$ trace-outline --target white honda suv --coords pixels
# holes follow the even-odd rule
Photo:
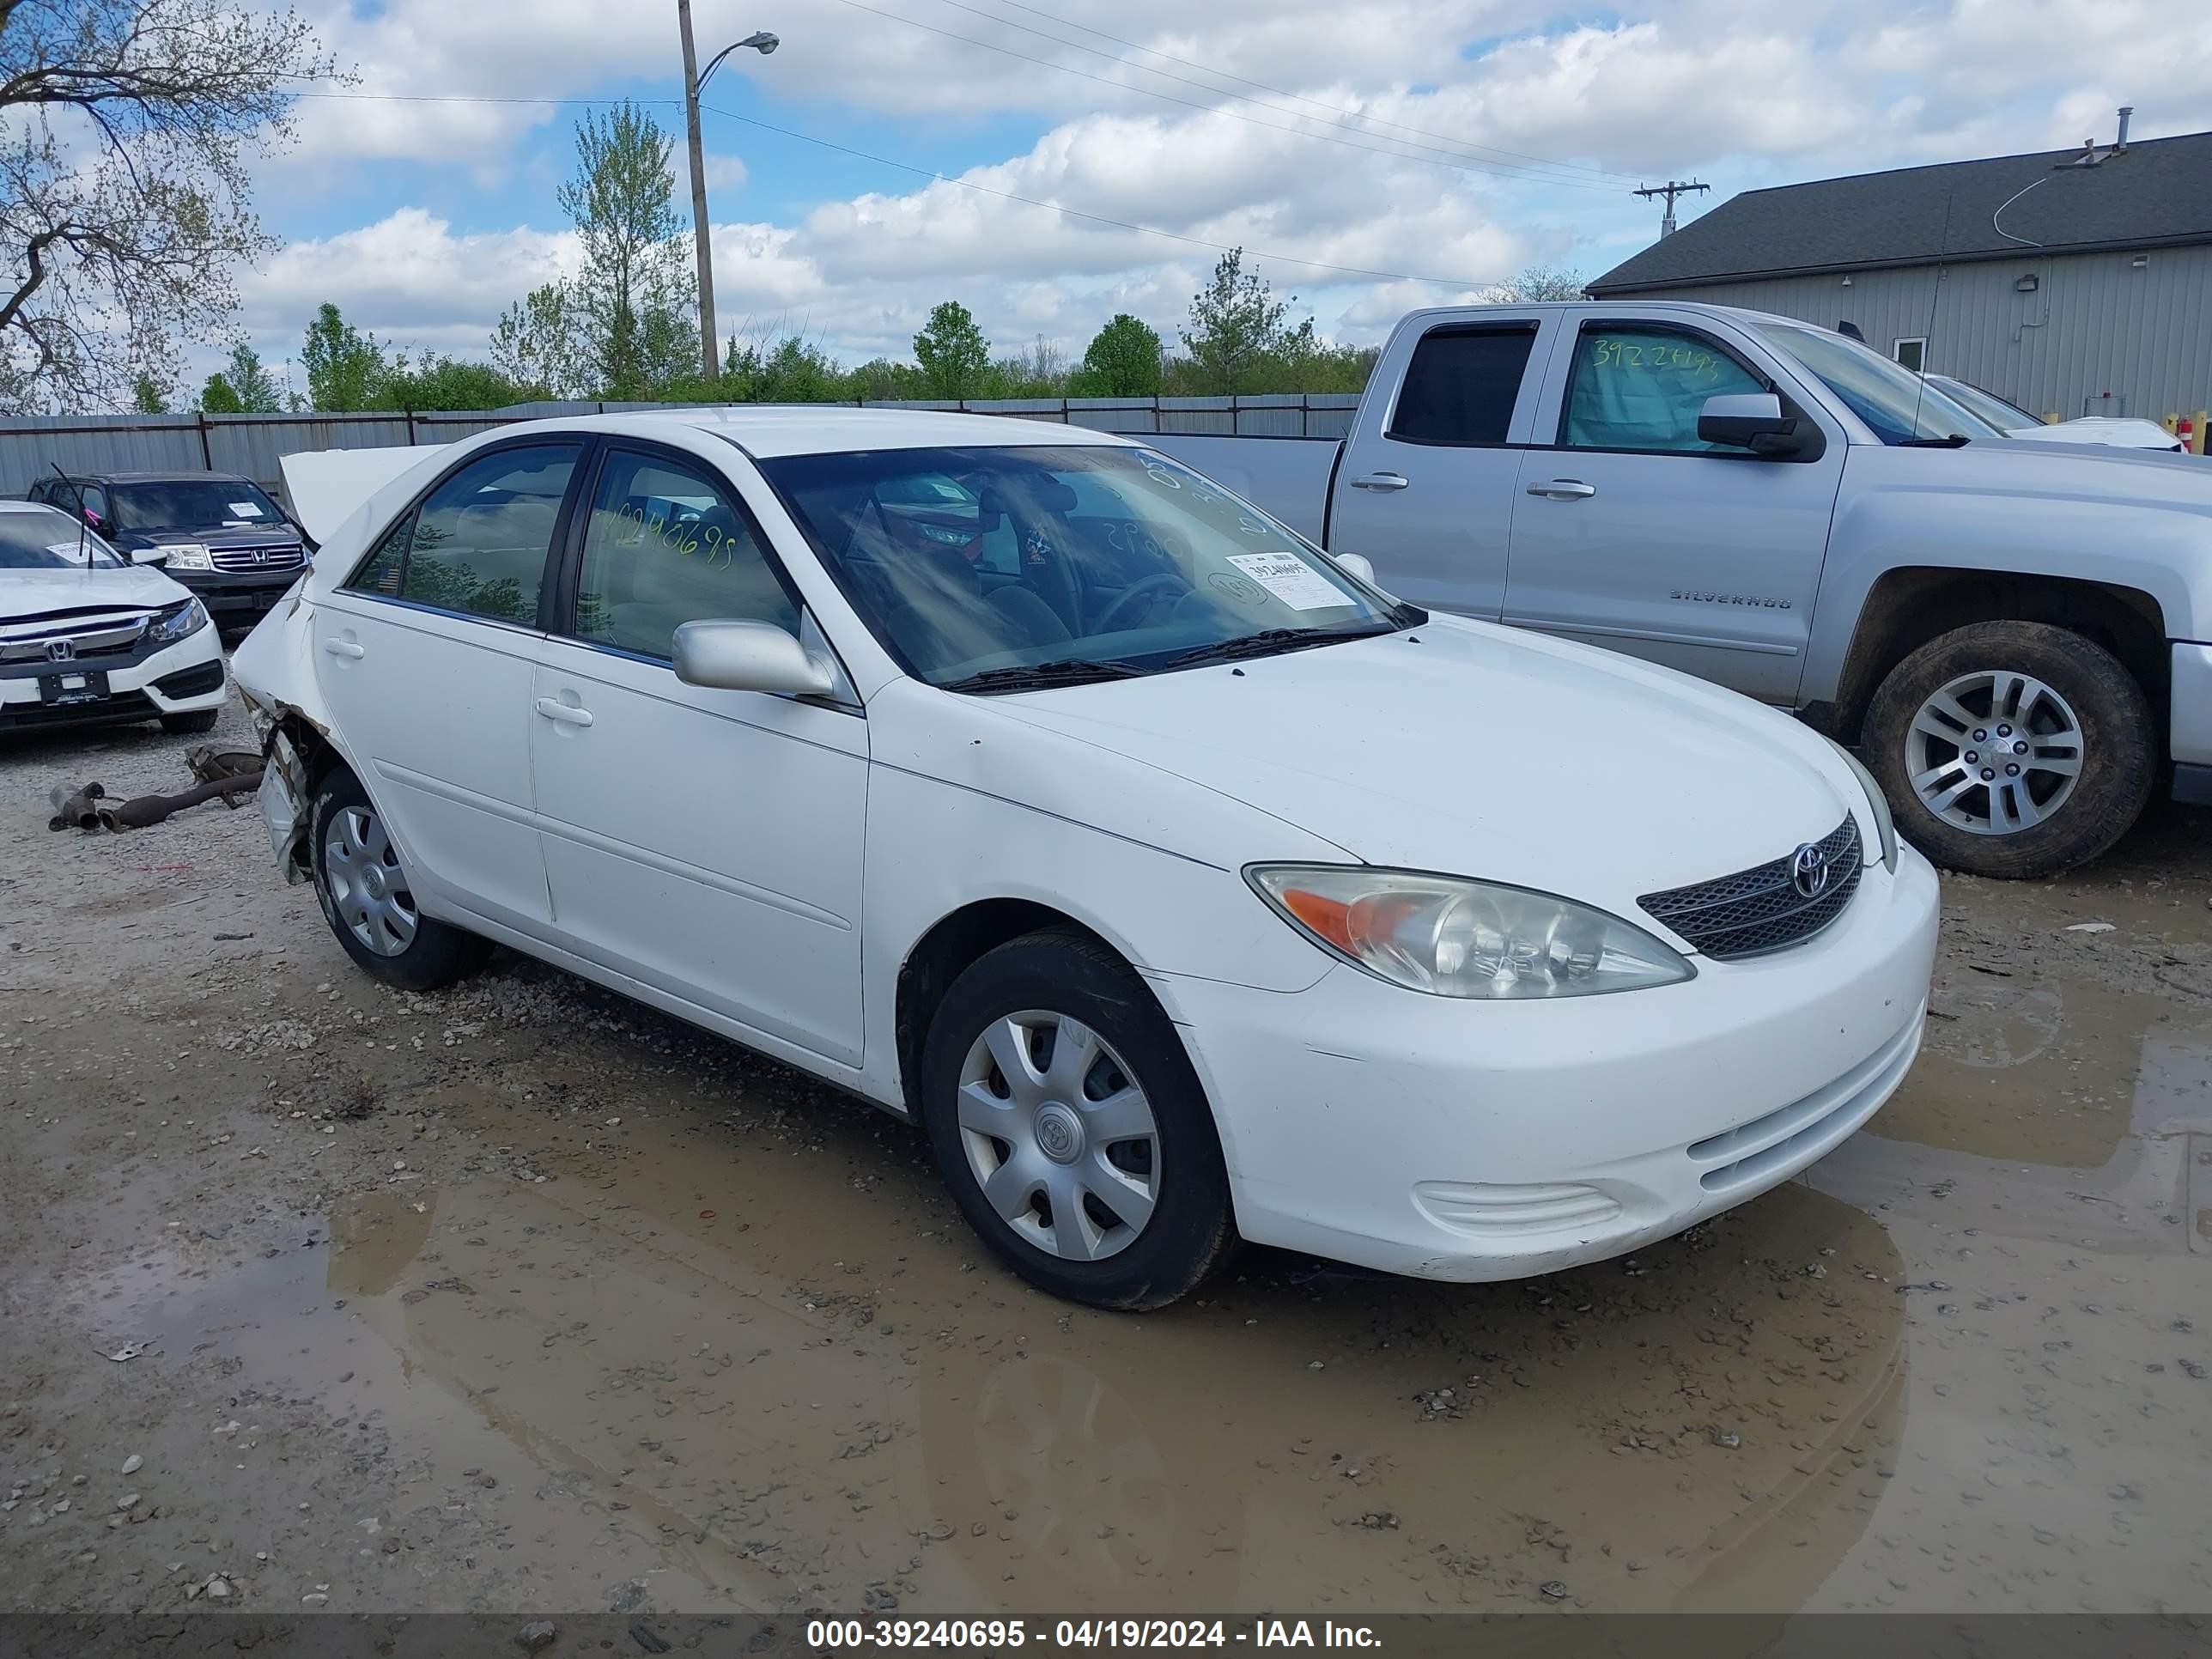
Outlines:
[[[610,416],[515,425],[427,454],[325,456],[287,476],[320,556],[301,587],[236,652],[235,672],[268,732],[264,805],[282,866],[314,885],[337,940],[365,970],[400,987],[434,987],[501,941],[775,1056],[921,1126],[963,1212],[1006,1261],[1045,1289],[1105,1306],[1156,1307],[1200,1284],[1239,1237],[1404,1273],[1472,1281],[1534,1274],[1630,1250],[1773,1187],[1858,1128],[1898,1087],[1919,1045],[1935,945],[1938,886],[1849,756],[1775,711],[1650,664],[1407,606],[1206,478],[1132,441],[1066,427],[940,413],[750,409]]]

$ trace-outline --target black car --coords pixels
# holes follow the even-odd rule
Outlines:
[[[161,564],[167,574],[197,595],[221,628],[248,628],[293,586],[312,549],[300,527],[258,484],[240,476],[206,472],[117,471],[67,477],[52,474],[33,483],[27,497],[75,514],[81,507],[89,525],[133,562]]]

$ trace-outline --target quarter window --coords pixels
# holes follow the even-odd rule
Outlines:
[[[445,479],[384,538],[349,585],[356,590],[390,595],[433,608],[529,626],[536,624],[549,548],[581,447],[563,442],[495,449]]]
[[[1504,444],[1537,331],[1534,325],[1504,327],[1435,329],[1417,343],[1407,372],[1388,435],[1402,441],[1453,446],[1492,446]]]
[[[671,658],[674,630],[687,621],[726,618],[766,621],[797,635],[799,612],[726,489],[702,469],[665,457],[618,450],[609,453],[601,468],[584,544],[574,632],[580,638],[659,659]]]
[[[1764,392],[1769,386],[1712,341],[1701,336],[1650,328],[1607,328],[1586,325],[1579,335],[1560,441],[1570,448],[1745,454],[1741,448],[1705,443],[1697,436],[1698,419],[1706,399],[1715,395]]]

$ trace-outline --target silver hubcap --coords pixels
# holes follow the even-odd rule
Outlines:
[[[995,1021],[972,1043],[961,1073],[957,1117],[965,1155],[991,1208],[1029,1243],[1056,1256],[1076,1261],[1098,1261],[1123,1250],[1142,1233],[1158,1201],[1160,1166],[1158,1128],[1147,1097],[1129,1068],[1097,1034],[1073,1018],[1048,1012],[1026,1010]]]
[[[415,938],[420,920],[393,848],[376,814],[363,806],[343,807],[330,822],[324,847],[325,877],[334,912],[356,939],[376,954],[393,957],[405,951]]]
[[[2070,706],[2055,690],[2031,676],[2013,671],[1984,671],[1954,678],[1924,702],[1906,734],[1905,763],[1914,791],[1928,810],[1947,823],[1973,834],[1997,836],[2019,833],[2044,821],[2065,805],[2077,785],[2086,751],[2081,725]]]

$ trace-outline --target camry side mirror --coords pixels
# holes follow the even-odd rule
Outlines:
[[[677,679],[699,687],[800,696],[831,695],[836,689],[836,673],[828,662],[807,650],[796,637],[772,623],[751,619],[709,619],[683,623],[674,631],[673,666]]]
[[[1354,553],[1338,553],[1332,556],[1335,563],[1341,568],[1360,580],[1370,586],[1378,586],[1374,566],[1365,556]]]
[[[1825,447],[1818,427],[1797,416],[1784,413],[1778,394],[1763,392],[1712,395],[1700,409],[1697,434],[1701,441],[1747,449],[1761,457],[1774,459],[1814,459]]]

